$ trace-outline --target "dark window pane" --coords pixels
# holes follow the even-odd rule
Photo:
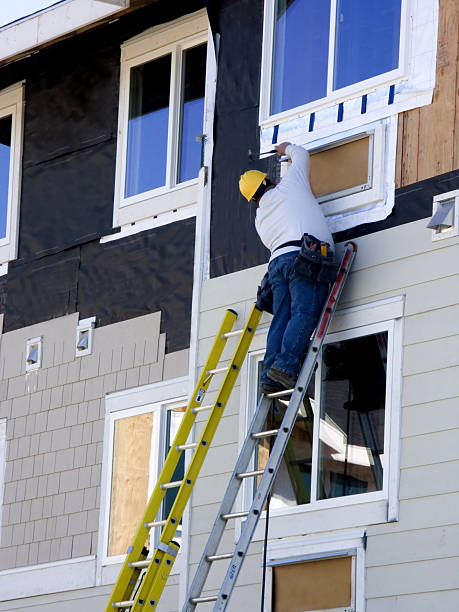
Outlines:
[[[272,96],[271,113],[278,113],[299,106],[326,96],[327,90],[328,57],[330,16],[330,2],[326,0],[278,0],[277,4],[273,65]]]
[[[202,133],[203,125],[207,45],[205,44],[183,51],[183,69],[181,119],[179,145],[180,149],[179,154],[178,182],[183,182],[197,177],[201,159],[201,143],[196,141],[196,136]]]
[[[323,362],[321,388],[321,413],[319,429],[319,465],[317,495],[319,499],[330,498],[374,491],[383,489],[383,466],[386,381],[387,343],[387,332],[378,334],[371,335],[326,345],[323,350]]]
[[[338,0],[336,20],[335,59],[334,90],[338,89],[395,69],[399,64],[400,27],[401,11],[401,0]]]
[[[130,80],[130,94],[127,152],[125,198],[134,195],[165,185],[166,173],[170,85],[171,63],[171,56],[167,55],[131,69]]]
[[[0,119],[0,238],[6,238],[7,222],[8,202],[10,167],[11,133],[12,127],[12,116],[8,116]]]
[[[271,495],[270,508],[276,508],[310,503],[313,429],[313,383],[308,390],[299,409],[295,424],[290,437],[281,463],[273,484]],[[282,422],[288,401],[282,400],[275,400],[269,414],[265,425],[266,429],[278,429]],[[259,441],[254,469],[264,469],[268,460],[271,446],[274,442],[274,438],[268,438]],[[258,382],[260,382],[263,363],[259,363]],[[254,494],[259,482],[254,482]]]
[[[186,408],[186,407],[175,408],[167,411],[166,434],[165,459],[166,459],[172,443],[178,430]],[[164,499],[163,506],[162,518],[167,519],[178,492],[177,488],[167,489]],[[183,479],[185,472],[185,453],[182,452],[175,470],[172,477],[171,481],[177,481]],[[176,538],[181,536],[181,527],[178,527],[176,534]]]

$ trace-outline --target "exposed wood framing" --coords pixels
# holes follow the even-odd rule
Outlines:
[[[459,147],[456,141],[459,131],[458,55],[459,51],[459,15],[457,0],[439,0],[439,25],[437,51],[436,84],[432,104],[424,107],[403,113],[399,119],[399,139],[397,144],[396,187],[400,187],[459,168]]]

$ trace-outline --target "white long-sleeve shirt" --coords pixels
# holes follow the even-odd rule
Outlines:
[[[256,229],[263,243],[271,252],[270,261],[282,254],[299,249],[299,247],[291,246],[285,247],[275,250],[281,244],[295,240],[300,240],[305,232],[312,235],[321,241],[329,243],[332,248],[334,247],[333,239],[325,218],[316,199],[311,190],[309,182],[309,153],[302,147],[290,144],[286,149],[287,156],[291,158],[291,164],[278,185],[265,193],[260,200],[256,215],[255,224]]]

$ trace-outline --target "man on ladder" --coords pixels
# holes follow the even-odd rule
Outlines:
[[[291,165],[277,186],[272,183],[265,173],[255,170],[246,171],[240,178],[239,185],[242,195],[257,206],[255,226],[262,242],[271,252],[268,269],[268,276],[273,294],[273,317],[269,331],[260,388],[265,394],[294,387],[305,351],[318,321],[327,295],[329,279],[314,274],[314,266],[306,264],[306,276],[295,262],[302,246],[302,238],[305,234],[308,247],[319,255],[331,257],[334,249],[333,239],[324,216],[317,201],[312,192],[309,181],[309,153],[302,147],[285,142],[274,147],[278,155],[287,155],[291,161]]]

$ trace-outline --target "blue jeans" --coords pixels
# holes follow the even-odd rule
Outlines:
[[[273,291],[273,308],[274,314],[268,334],[262,377],[262,382],[268,382],[267,372],[272,367],[282,371],[296,379],[300,366],[311,335],[317,325],[328,291],[328,284],[317,284],[294,274],[293,265],[298,252],[294,251],[279,256],[270,263],[268,269],[269,280]]]

